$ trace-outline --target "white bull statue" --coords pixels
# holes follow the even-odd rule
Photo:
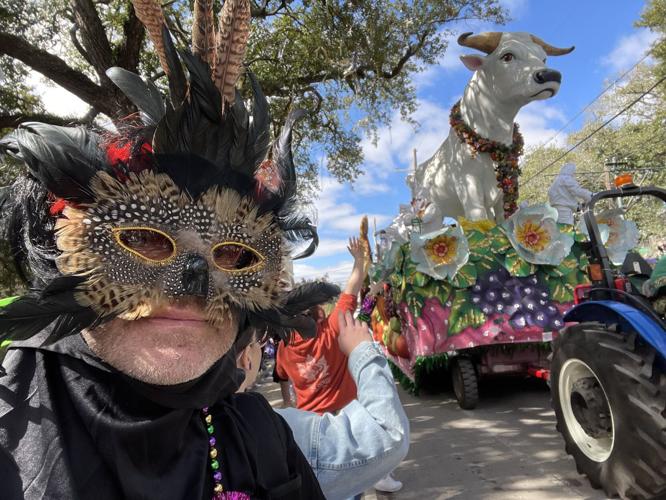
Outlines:
[[[456,218],[462,216],[470,220],[490,219],[499,223],[504,220],[505,214],[514,211],[517,194],[517,157],[522,150],[517,141],[522,141],[518,133],[514,135],[514,119],[521,108],[530,102],[553,97],[559,90],[561,79],[560,72],[546,67],[546,57],[568,54],[575,48],[555,48],[532,34],[519,32],[488,32],[476,35],[467,32],[458,38],[458,44],[485,52],[487,56],[475,55],[460,56],[464,66],[475,72],[466,87],[458,108],[452,109],[452,119],[457,118],[458,128],[452,127],[447,138],[432,157],[418,166],[412,180],[412,191],[419,191],[437,207],[439,220],[445,215]],[[494,162],[489,151],[498,159],[497,149],[510,149],[509,163]],[[505,201],[504,192],[510,193]]]

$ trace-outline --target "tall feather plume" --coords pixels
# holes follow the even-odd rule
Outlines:
[[[137,17],[147,29],[149,36],[154,46],[162,68],[169,77],[170,75],[170,69],[167,57],[166,50],[162,35],[162,29],[165,24],[165,20],[161,5],[158,0],[132,0]]]
[[[215,68],[216,46],[216,36],[214,23],[213,4],[213,0],[195,0],[193,17],[192,34],[192,45],[193,53],[199,56],[203,61],[207,62],[210,68]]]
[[[252,165],[259,165],[261,161],[265,158],[270,146],[270,117],[268,103],[266,98],[255,76],[249,70],[247,73],[250,81],[254,96],[252,114],[250,118],[248,143],[247,150],[247,158]]]
[[[294,109],[288,116],[278,138],[275,142],[272,149],[272,159],[274,166],[274,174],[278,180],[279,191],[261,201],[261,212],[273,211],[281,218],[286,219],[298,211],[296,206],[298,202],[296,195],[297,180],[295,166],[293,162],[292,145],[293,126],[307,113],[302,109]]]
[[[216,60],[213,72],[213,77],[215,84],[223,98],[223,103],[233,104],[235,99],[235,86],[242,69],[242,64],[248,41],[251,15],[250,0],[226,0],[219,16],[216,53]]]

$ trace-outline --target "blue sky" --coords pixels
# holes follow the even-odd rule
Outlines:
[[[398,212],[399,203],[408,203],[410,197],[404,178],[412,160],[412,149],[416,148],[419,163],[430,157],[449,133],[448,116],[451,105],[460,97],[471,74],[458,59],[461,54],[476,52],[458,46],[453,38],[446,54],[438,63],[414,78],[418,91],[419,108],[414,117],[420,125],[417,130],[395,118],[389,127],[381,128],[377,147],[367,140],[363,143],[365,158],[363,168],[366,173],[352,186],[338,183],[324,174],[320,180],[321,191],[315,205],[318,211],[321,244],[313,257],[295,262],[295,278],[317,278],[325,275],[337,282],[345,281],[351,269],[352,262],[346,250],[347,238],[358,233],[359,222],[363,214],[369,215],[371,227],[375,219],[378,228],[386,226]],[[512,20],[505,26],[465,22],[454,27],[458,33],[469,31],[528,31],[554,45],[564,47],[576,45],[575,51],[567,56],[549,58],[549,65],[564,74],[560,93],[552,99],[533,103],[522,109],[517,119],[528,147],[545,142],[594,98],[611,81],[641,58],[656,37],[647,30],[633,27],[644,6],[640,0],[500,0],[508,9]],[[42,97],[48,111],[63,115],[83,115],[87,110],[87,105],[55,84],[48,85],[35,73],[30,80]],[[582,124],[583,116],[568,127],[567,131],[576,131]],[[562,133],[555,141],[561,145],[567,137]]]
[[[449,133],[448,116],[451,105],[459,99],[471,74],[458,59],[461,54],[475,52],[459,47],[453,39],[446,54],[437,65],[416,76],[419,108],[413,117],[421,124],[417,130],[395,118],[390,126],[381,130],[376,148],[369,140],[364,142],[365,161],[363,167],[366,173],[353,185],[338,183],[324,174],[320,179],[321,193],[315,203],[319,216],[320,245],[314,256],[295,263],[295,277],[312,279],[326,275],[336,282],[345,282],[353,263],[345,248],[347,237],[357,234],[360,218],[366,213],[370,218],[370,229],[375,218],[378,229],[387,225],[398,212],[399,203],[408,203],[410,195],[404,179],[412,160],[412,149],[416,148],[419,163],[430,157]],[[458,32],[475,31],[525,31],[533,33],[553,45],[563,47],[576,46],[575,51],[566,56],[549,58],[549,65],[564,74],[560,92],[553,99],[533,103],[523,108],[517,118],[524,136],[527,147],[545,142],[592,100],[610,82],[641,58],[655,38],[650,31],[633,27],[644,6],[644,2],[621,0],[560,0],[553,2],[530,0],[503,0],[512,20],[505,26],[466,22],[454,27]],[[566,139],[566,131],[577,131],[585,120],[584,115],[572,124],[552,142],[562,144]]]

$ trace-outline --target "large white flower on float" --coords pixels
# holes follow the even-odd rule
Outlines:
[[[609,258],[614,265],[622,265],[628,252],[637,246],[640,238],[640,234],[636,222],[624,219],[624,209],[618,208],[604,211],[600,213],[596,217],[597,221],[600,226],[606,226],[608,231],[608,239],[604,242]]]
[[[517,253],[526,261],[533,264],[549,265],[558,266],[570,252],[574,242],[573,237],[568,234],[561,232],[557,224],[558,214],[557,210],[548,204],[539,204],[520,209],[509,218],[503,225],[507,235]]]
[[[411,240],[411,258],[417,264],[416,270],[439,280],[453,279],[457,273],[469,260],[469,247],[468,242],[460,226],[446,226],[441,229],[425,234],[412,233]]]

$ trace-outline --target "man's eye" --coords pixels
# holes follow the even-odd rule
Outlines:
[[[259,252],[248,246],[240,243],[228,242],[224,242],[213,247],[212,252],[212,257],[213,261],[218,268],[224,271],[250,271],[262,264],[265,258]]]
[[[505,62],[509,62],[513,60],[514,59],[514,55],[511,53],[505,53],[505,54],[501,56],[501,60]]]
[[[127,228],[114,228],[112,231],[116,241],[120,246],[131,253],[151,262],[162,263],[172,259],[176,252],[176,245],[174,240],[169,236],[161,231],[152,228],[138,227],[131,227]]]

